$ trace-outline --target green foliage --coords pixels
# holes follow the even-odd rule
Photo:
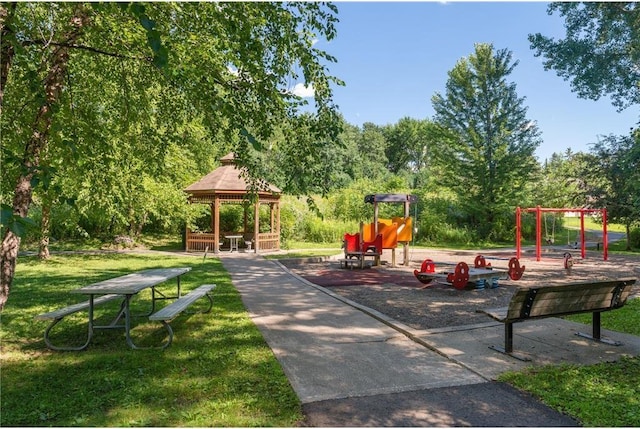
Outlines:
[[[319,218],[308,216],[303,219],[300,227],[301,231],[302,240],[318,243],[329,243],[342,241],[345,232],[355,232],[358,228],[353,222],[349,223],[343,222],[326,222]]]
[[[0,333],[3,349],[1,380],[2,388],[2,426],[84,426],[115,427],[138,426],[177,427],[289,427],[296,426],[302,417],[299,401],[272,352],[247,314],[239,295],[219,260],[130,254],[54,256],[48,261],[38,261],[34,258],[21,258],[13,292],[2,314],[3,327]],[[180,317],[171,323],[176,333],[172,346],[164,351],[128,349],[121,331],[109,330],[97,332],[90,347],[84,352],[51,352],[46,349],[42,338],[47,322],[34,322],[34,316],[78,301],[80,297],[68,292],[87,284],[143,268],[192,266],[192,270],[181,278],[182,289],[188,291],[204,283],[216,283],[212,313]],[[86,313],[67,317],[55,330],[61,341],[72,341],[86,334]],[[148,341],[161,342],[166,332],[159,324],[138,317],[131,333],[139,344]],[[150,291],[132,300],[133,312],[143,313],[148,310]],[[108,323],[107,312],[118,310],[118,303],[106,304],[97,316]],[[166,284],[166,292],[175,291],[175,284]]]
[[[400,119],[397,124],[390,125],[384,128],[384,133],[388,142],[385,152],[388,162],[388,167],[391,172],[395,174],[406,172],[412,172],[416,173],[426,169],[430,163],[430,155],[432,151],[431,147],[435,141],[436,126],[431,121],[425,120],[418,120],[407,117]]]
[[[640,228],[634,228],[630,230],[629,238],[628,247],[635,249],[640,249]]]
[[[612,222],[623,224],[629,226],[640,223],[640,146],[633,135],[620,137],[610,136],[606,137],[592,148],[594,162],[583,172],[585,178],[589,180],[588,191],[592,201],[598,206],[607,208],[608,219]]]
[[[13,213],[13,209],[9,206],[5,204],[2,204],[0,214],[0,230],[4,235],[5,229],[11,230],[15,234],[20,237],[24,236],[30,231],[34,231],[36,224],[32,218],[22,217]]]
[[[637,66],[640,62],[640,8],[636,2],[554,2],[548,6],[548,15],[558,12],[565,21],[566,33],[564,39],[555,40],[539,33],[529,35],[532,49],[536,51],[535,56],[545,56],[544,66],[546,70],[553,69],[566,80],[570,80],[573,89],[579,97],[596,100],[607,94],[611,96],[614,105],[621,109],[628,106],[640,104],[640,86],[638,86],[639,72]]]
[[[142,229],[173,231],[193,221],[194,211],[187,206],[183,188],[212,169],[219,154],[235,149],[245,166],[259,166],[253,146],[263,150],[263,143],[280,124],[289,124],[290,135],[282,144],[295,144],[298,121],[307,125],[298,136],[308,142],[306,166],[312,166],[327,158],[340,127],[331,98],[331,84],[342,84],[328,73],[326,65],[336,59],[314,46],[314,40],[335,38],[336,7],[330,4],[305,3],[139,4],[95,3],[86,9],[91,18],[83,29],[80,42],[69,49],[65,87],[52,109],[54,113],[45,148],[38,155],[39,165],[21,165],[24,159],[32,159],[34,154],[24,154],[38,107],[43,103],[42,82],[49,71],[47,58],[79,4],[24,3],[13,6],[6,22],[11,37],[3,38],[3,60],[12,60],[4,95],[1,121],[3,138],[2,167],[2,202],[10,203],[17,178],[27,171],[34,174],[35,203],[46,213],[56,214],[56,206],[72,199],[77,210],[76,221],[89,235],[139,234]],[[302,174],[290,174],[291,188],[311,191],[333,185],[332,177],[322,177],[308,186],[304,180],[317,177],[303,168]],[[299,78],[314,89],[315,109],[305,106],[306,115],[297,116],[306,103],[292,94],[287,87]],[[4,58],[8,52],[15,52],[11,58]]]
[[[525,193],[525,185],[535,170],[536,162],[534,152],[540,141],[539,132],[535,123],[526,117],[527,109],[524,105],[524,99],[517,97],[515,84],[506,80],[518,63],[511,60],[512,54],[506,49],[495,51],[491,44],[477,44],[474,53],[467,58],[461,59],[449,73],[444,97],[437,92],[432,98],[433,106],[436,113],[434,120],[438,127],[438,144],[434,146],[434,161],[439,166],[437,179],[440,184],[452,190],[464,208],[469,226],[478,231],[480,238],[501,238],[505,231],[494,229],[494,223],[507,211],[512,210]]]
[[[365,178],[354,181],[347,187],[341,190],[337,190],[328,197],[329,205],[332,209],[330,215],[334,218],[344,221],[366,222],[368,223],[373,221],[373,208],[372,204],[365,203],[364,199],[366,195],[374,194],[395,193],[410,193],[406,183],[400,176],[388,176],[385,178]],[[401,205],[393,204],[383,204],[379,206],[379,218],[387,218],[403,215]]]

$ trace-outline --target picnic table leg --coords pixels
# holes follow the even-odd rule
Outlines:
[[[90,304],[88,312],[88,319],[87,338],[84,344],[80,346],[74,347],[61,347],[53,345],[50,339],[50,332],[54,326],[64,319],[64,316],[54,319],[52,323],[46,328],[44,335],[44,340],[47,347],[52,350],[57,351],[78,351],[85,350],[90,343],[93,336],[94,331],[93,326],[93,315],[94,299],[94,295],[90,295]]]
[[[44,340],[47,347],[52,350],[57,351],[81,351],[86,349],[90,343],[92,338],[93,334],[92,324],[89,324],[87,338],[84,344],[80,346],[74,347],[61,347],[53,345],[51,341],[49,336],[51,329],[61,321],[65,317],[61,317],[54,320],[46,329],[44,335]]]
[[[173,338],[173,333],[172,329],[169,324],[164,321],[162,321],[163,326],[167,329],[169,336],[168,341],[163,344],[159,346],[151,346],[145,347],[137,346],[133,341],[131,337],[131,321],[130,304],[130,300],[133,295],[127,295],[124,302],[125,330],[126,341],[130,348],[137,350],[154,349],[164,349],[168,347],[171,343]],[[156,290],[153,287],[152,290]]]
[[[142,315],[143,316],[149,316],[155,312],[155,305],[156,301],[163,300],[173,299],[177,299],[181,298],[181,276],[177,276],[177,295],[174,297],[164,295],[163,293],[157,290],[155,286],[151,288],[152,298],[152,307],[150,312]],[[158,295],[161,297],[156,297]]]

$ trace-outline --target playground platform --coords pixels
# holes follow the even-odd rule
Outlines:
[[[392,317],[345,299],[292,273],[281,264],[253,254],[221,254],[221,259],[251,316],[282,366],[301,402],[306,416],[305,425],[327,427],[386,426],[577,426],[578,422],[545,406],[531,396],[494,380],[504,371],[521,369],[525,366],[566,363],[587,364],[618,360],[622,355],[640,355],[640,337],[603,331],[603,335],[612,336],[625,343],[620,347],[607,346],[580,339],[572,334],[585,326],[557,319],[523,323],[516,329],[514,341],[517,348],[524,344],[533,361],[525,363],[490,350],[489,346],[503,341],[503,325],[492,322],[444,329],[416,330],[395,321]]]

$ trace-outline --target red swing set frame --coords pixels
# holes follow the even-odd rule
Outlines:
[[[521,256],[521,215],[522,211],[536,213],[536,260],[541,261],[541,252],[542,241],[541,234],[541,223],[542,215],[549,212],[554,213],[561,213],[572,212],[580,214],[580,229],[581,257],[584,259],[586,255],[585,235],[584,224],[584,214],[600,213],[602,215],[603,227],[603,235],[602,239],[603,247],[603,260],[607,262],[608,256],[607,219],[607,212],[606,208],[598,209],[568,208],[544,208],[538,207],[523,209],[519,207],[516,208],[516,256],[519,260]]]

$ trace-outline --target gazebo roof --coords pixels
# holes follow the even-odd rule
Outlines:
[[[222,165],[187,187],[184,191],[194,196],[206,195],[225,194],[243,195],[248,194],[251,190],[249,185],[242,176],[242,170],[235,163],[235,157],[233,153],[230,153],[221,158]],[[270,184],[265,181],[261,181],[261,185],[258,191],[260,195],[267,194],[271,195],[276,194],[280,194],[281,190],[275,186]]]

